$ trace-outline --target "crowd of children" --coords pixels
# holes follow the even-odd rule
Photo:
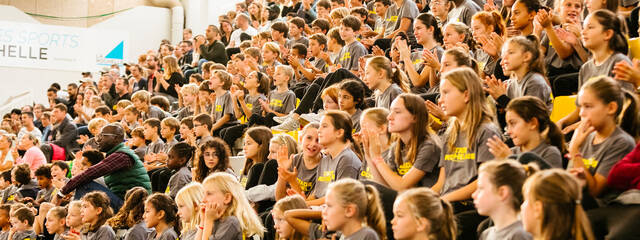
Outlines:
[[[103,70],[96,84],[86,72],[80,84],[71,83],[64,91],[56,82],[47,90],[48,103],[28,105],[5,114],[0,128],[0,240],[52,239],[69,240],[349,239],[356,240],[397,239],[640,239],[640,183],[640,118],[637,88],[640,83],[640,64],[632,37],[638,37],[638,1],[524,0],[507,1],[473,0],[245,0],[219,19],[220,26],[209,25],[203,35],[193,36],[191,29],[185,29],[181,43],[162,42],[157,51],[152,49],[133,62]]]

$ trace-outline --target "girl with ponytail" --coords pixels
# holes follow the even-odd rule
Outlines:
[[[493,77],[487,77],[486,83],[490,86],[486,88],[487,92],[497,101],[498,108],[505,108],[510,100],[522,96],[534,96],[542,100],[548,109],[552,109],[551,89],[545,77],[545,71],[542,54],[539,49],[539,43],[537,37],[530,35],[525,37],[519,36],[511,38],[504,45],[502,51],[502,66],[504,70],[512,73],[506,88],[501,82]]]
[[[441,45],[443,44],[443,35],[438,25],[437,19],[430,13],[422,13],[415,19],[413,27],[417,43],[422,46],[423,51],[412,52],[405,41],[400,40],[397,44],[401,60],[405,63],[404,68],[413,87],[414,88],[424,88],[428,89],[438,85],[435,77],[431,78],[430,76],[434,76],[439,67],[436,61],[430,61],[426,62],[422,60],[424,55],[434,56],[438,59],[440,59],[444,51]]]
[[[181,142],[174,145],[169,151],[168,156],[167,167],[176,172],[170,177],[165,193],[174,198],[180,189],[192,181],[192,173],[188,166],[188,163],[191,162],[195,152],[195,148],[185,142]]]
[[[378,192],[372,185],[365,185],[358,181],[353,179],[343,179],[331,184],[327,190],[326,197],[326,206],[322,211],[323,221],[329,231],[340,231],[345,239],[352,240],[371,240],[386,239],[386,224]]]
[[[539,98],[528,96],[524,96],[513,100],[507,105],[506,112],[507,133],[511,138],[515,146],[510,149],[497,135],[488,140],[489,151],[498,159],[505,159],[512,154],[519,154],[527,152],[533,152],[543,159],[545,159],[550,166],[560,168],[564,167],[562,155],[565,149],[564,137],[560,130],[549,118],[549,112],[543,102]]]
[[[352,127],[351,118],[344,112],[340,111],[330,110],[322,117],[318,131],[318,143],[323,146],[324,151],[327,155],[320,161],[317,172],[318,176],[315,185],[314,193],[306,199],[309,200],[308,204],[314,206],[318,206],[325,203],[325,194],[329,184],[343,178],[350,178],[357,179],[362,165],[361,157],[362,155],[359,147],[355,142],[352,135]]]
[[[379,91],[380,94],[376,97],[375,102],[376,102],[375,106],[389,109],[389,108],[394,98],[404,92],[409,92],[410,90],[405,76],[403,72],[395,67],[392,68],[390,60],[383,56],[376,56],[368,59],[365,69],[365,75],[363,81],[367,87],[373,91]]]
[[[172,198],[165,194],[159,193],[155,193],[148,197],[144,203],[145,209],[143,216],[148,228],[154,228],[148,235],[147,240],[176,240],[180,231],[178,213],[178,207]]]
[[[638,122],[637,124],[638,101],[634,94],[621,89],[618,82],[608,77],[598,77],[590,80],[582,86],[577,99],[580,110],[581,123],[574,133],[569,148],[570,160],[569,169],[586,180],[586,187],[591,196],[599,197],[606,187],[610,169],[620,160],[635,147],[635,139],[628,133],[632,133],[637,136]],[[619,121],[620,126],[616,125]]]
[[[589,220],[581,204],[582,194],[581,188],[578,180],[569,173],[563,170],[557,169],[552,169],[539,172],[534,174],[525,181],[522,192],[524,199],[521,207],[523,224],[526,231],[532,234],[533,238],[546,240],[559,239],[590,240],[595,239],[592,232]]]
[[[626,55],[628,51],[628,44],[626,40],[626,28],[624,20],[622,20],[612,12],[607,10],[601,9],[590,14],[584,21],[584,27],[582,31],[582,42],[584,46],[591,53],[592,58],[581,66],[578,79],[578,89],[581,89],[584,84],[591,78],[603,75],[613,77],[615,73],[613,69],[616,63],[623,61],[631,65],[631,61]],[[577,110],[556,123],[561,127],[566,127],[578,121],[580,117]],[[636,91],[633,83],[617,80],[622,87],[631,91]],[[566,129],[569,131],[574,129]]]
[[[393,207],[394,217],[391,222],[395,240],[420,240],[427,239],[450,240],[455,240],[457,236],[457,226],[452,207],[448,201],[441,199],[437,193],[427,188],[412,188],[399,195],[396,199]]]
[[[481,240],[516,239],[531,239],[530,234],[524,230],[522,224],[518,218],[520,207],[523,201],[522,190],[522,186],[528,176],[535,172],[536,167],[532,166],[524,166],[513,160],[508,160],[504,161],[494,161],[485,163],[480,166],[478,180],[478,187],[472,196],[474,200],[474,204],[479,214],[485,216],[489,216],[495,225],[483,231],[480,237]]]

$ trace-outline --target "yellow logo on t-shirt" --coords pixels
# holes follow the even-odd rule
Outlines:
[[[396,22],[398,20],[398,16],[397,15],[395,16],[390,16],[386,21],[392,22]]]
[[[360,176],[366,179],[372,179],[373,177],[370,171],[370,169],[367,165],[367,168],[365,170],[361,171]]]
[[[312,189],[313,185],[313,182],[308,182],[301,180],[303,179],[297,178],[296,178],[298,185],[303,192],[308,192]]]
[[[404,176],[413,166],[414,165],[410,162],[405,162],[397,168],[398,174],[402,176]]]
[[[165,194],[169,194],[170,192],[170,186],[167,186],[165,192]]]
[[[252,109],[253,105],[254,104],[248,103],[246,105],[248,109]]]
[[[597,166],[599,162],[597,159],[593,158],[582,158],[583,163],[586,169],[595,169]]]
[[[335,171],[324,171],[322,175],[318,177],[318,181],[325,182],[330,182],[334,180],[335,178]]]
[[[350,52],[345,52],[344,54],[340,59],[340,61],[344,61],[344,60],[352,58],[350,56]]]
[[[215,111],[218,112],[222,112],[223,110],[223,106],[221,105],[216,105],[215,107]]]
[[[15,195],[10,195],[7,199],[7,201],[13,201],[15,199]]]
[[[269,105],[273,107],[282,107],[283,105],[283,101],[279,99],[271,99]]]
[[[418,58],[420,59],[417,59],[414,61],[413,62],[414,65],[419,64],[423,62],[424,62],[422,58]]]
[[[462,162],[468,160],[475,160],[475,153],[468,153],[466,147],[461,147],[459,148],[455,148],[453,152],[453,153],[445,155],[444,160],[456,162]]]

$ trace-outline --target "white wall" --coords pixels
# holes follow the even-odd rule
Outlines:
[[[111,29],[129,32],[129,42],[127,61],[137,61],[137,56],[144,53],[150,49],[158,49],[161,39],[170,39],[171,29],[171,9],[145,6],[138,6],[92,26],[93,29]],[[81,77],[80,71],[69,71],[5,67],[0,67],[0,114],[6,113],[7,109],[33,103],[46,103],[46,91],[51,83],[58,82],[66,90],[66,85],[73,82],[78,83]],[[184,16],[189,19],[187,27],[192,27],[195,34],[203,34],[207,25],[212,24],[218,25],[218,16],[230,10],[235,10],[235,3],[243,0],[182,0],[185,4],[186,14],[195,14],[196,16]],[[13,6],[0,5],[0,20],[20,22],[37,23],[39,22]],[[29,93],[7,104],[7,99],[25,93]],[[86,71],[93,71],[96,78],[98,69],[90,69]]]

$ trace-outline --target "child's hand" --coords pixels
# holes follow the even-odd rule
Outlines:
[[[286,145],[282,145],[278,150],[276,155],[276,159],[278,163],[278,166],[287,169],[289,168],[292,162],[292,158],[289,157],[288,149]]]
[[[579,149],[582,145],[586,139],[588,135],[595,131],[595,128],[591,125],[589,121],[581,121],[579,125],[575,130],[570,143],[569,148],[569,152],[573,154],[574,153],[579,153]],[[582,161],[574,161],[574,167],[584,167],[582,163]]]
[[[535,17],[535,21],[537,22],[544,28],[552,27],[552,23],[551,22],[552,16],[550,13],[543,9],[540,9]]]
[[[568,169],[569,173],[576,177],[581,187],[581,189],[585,187],[587,184],[585,169],[582,167],[573,167],[575,168]]]
[[[271,111],[269,104],[269,101],[267,100],[259,99],[259,101],[264,111],[268,113],[268,112],[272,112]]]
[[[67,234],[63,234],[62,237],[66,240],[81,240],[81,236],[77,233],[75,233],[70,231]]]
[[[65,185],[64,180],[54,178],[53,180],[52,178],[52,185],[57,189],[62,189],[64,186]]]
[[[294,183],[298,174],[298,171],[296,167],[294,167],[293,171],[288,171],[287,169],[289,168],[279,167],[278,168],[278,174],[280,178],[291,184],[292,183]]]
[[[372,49],[372,54],[375,56],[385,56],[385,52],[379,47],[377,46],[373,46]]]
[[[617,79],[627,81],[632,83],[637,86],[639,85],[640,81],[640,59],[633,59],[632,65],[625,61],[620,61],[615,64],[613,71],[616,80]]]
[[[54,207],[55,206],[51,203],[47,202],[44,202],[40,204],[40,215],[45,216],[47,216],[46,215],[50,209]]]
[[[205,209],[204,214],[206,219],[209,220],[214,221],[220,219],[220,217],[224,214],[225,208],[219,204],[217,203],[209,203],[205,205]]]
[[[506,82],[502,82],[502,81],[497,79],[494,75],[489,76],[491,77],[487,76],[485,79],[485,84],[488,86],[482,88],[488,93],[496,100],[502,95],[506,95],[507,90],[507,86]]]
[[[489,151],[493,154],[495,158],[500,159],[506,159],[509,155],[513,154],[512,153],[510,149],[502,140],[499,136],[492,136],[494,137],[488,139],[487,144],[488,148],[489,146]]]

